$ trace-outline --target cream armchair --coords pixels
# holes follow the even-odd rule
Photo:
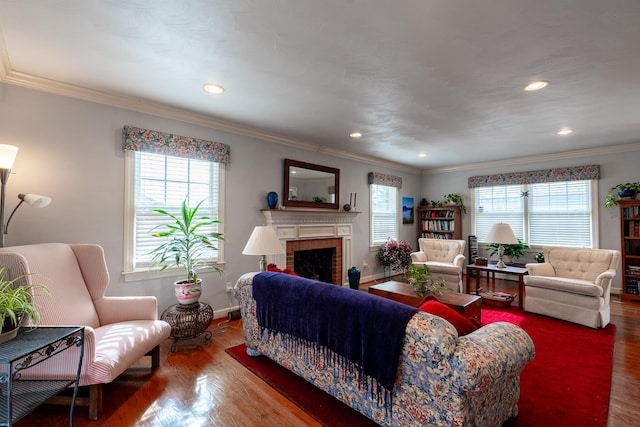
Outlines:
[[[462,292],[462,275],[465,259],[464,253],[466,246],[466,240],[454,240],[438,239],[418,238],[419,251],[411,253],[412,263],[418,266],[427,265],[434,279],[443,278],[449,288]]]
[[[553,317],[595,328],[605,327],[610,321],[610,292],[611,284],[620,260],[620,252],[616,250],[573,248],[547,246],[543,248],[545,263],[532,263],[526,264],[529,275],[524,276],[525,293],[524,300],[524,307],[526,311]]]
[[[53,243],[0,248],[0,266],[8,266],[12,279],[26,274],[25,282],[45,285],[49,290],[50,295],[35,295],[35,301],[40,307],[43,326],[79,325],[85,327],[84,354],[79,386],[88,386],[89,397],[75,401],[77,405],[89,406],[89,418],[93,420],[98,418],[102,410],[102,385],[110,382],[143,356],[150,355],[152,368],[159,366],[159,344],[170,336],[170,325],[158,319],[157,300],[153,296],[131,297],[105,297],[104,293],[109,283],[109,278],[103,250],[100,246],[89,244],[64,244]],[[23,376],[54,377],[71,372],[75,376],[80,349],[73,348],[65,352],[66,359],[48,360],[24,372]]]

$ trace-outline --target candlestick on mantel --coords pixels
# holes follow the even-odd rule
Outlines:
[[[353,193],[350,193],[350,200],[349,204],[350,206],[352,205],[352,201]]]
[[[356,207],[357,193],[354,193],[353,208],[355,209]]]

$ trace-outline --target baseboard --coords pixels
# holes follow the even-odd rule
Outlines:
[[[228,318],[230,312],[239,311],[239,305],[231,307],[230,307],[223,309],[214,311],[214,319],[227,318]]]

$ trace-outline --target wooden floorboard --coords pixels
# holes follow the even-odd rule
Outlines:
[[[180,341],[176,353],[170,353],[170,342],[165,343],[161,348],[161,367],[152,373],[150,367],[150,358],[145,358],[104,389],[104,413],[98,421],[88,421],[86,407],[75,408],[74,426],[159,426],[163,427],[200,426],[315,426],[320,425],[224,352],[226,348],[243,342],[241,321],[221,320],[212,324],[213,340],[206,346],[202,337],[192,341]],[[611,322],[617,326],[608,427],[626,427],[638,424],[640,419],[640,302],[622,302],[614,296],[611,306]],[[30,426],[69,426],[69,412],[67,407],[44,405],[14,425],[21,427]],[[495,289],[515,293],[517,287],[514,282],[498,279]],[[566,374],[571,375],[569,366]]]

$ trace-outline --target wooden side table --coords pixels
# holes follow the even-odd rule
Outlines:
[[[412,286],[408,283],[393,281],[389,281],[380,284],[369,286],[369,293],[409,305],[416,307],[420,305],[424,299],[416,294]],[[481,310],[482,300],[480,296],[464,294],[453,292],[446,292],[436,298],[437,300],[455,310],[470,320],[481,322]]]
[[[186,305],[180,304],[176,304],[169,307],[162,313],[161,320],[165,321],[171,325],[171,332],[170,337],[173,341],[171,348],[171,352],[176,352],[177,341],[196,338],[203,334],[205,335],[205,344],[210,343],[213,333],[207,330],[213,319],[213,310],[209,305],[203,302],[198,302]]]
[[[466,283],[465,292],[470,294],[470,289],[471,273],[474,271],[478,271],[475,283],[475,291],[476,295],[478,292],[480,276],[480,272],[486,272],[487,284],[495,286],[495,273],[509,274],[518,276],[518,310],[523,310],[523,299],[524,289],[523,276],[528,274],[528,269],[521,267],[507,266],[501,269],[497,268],[495,264],[490,264],[482,266],[475,264],[467,265]]]

